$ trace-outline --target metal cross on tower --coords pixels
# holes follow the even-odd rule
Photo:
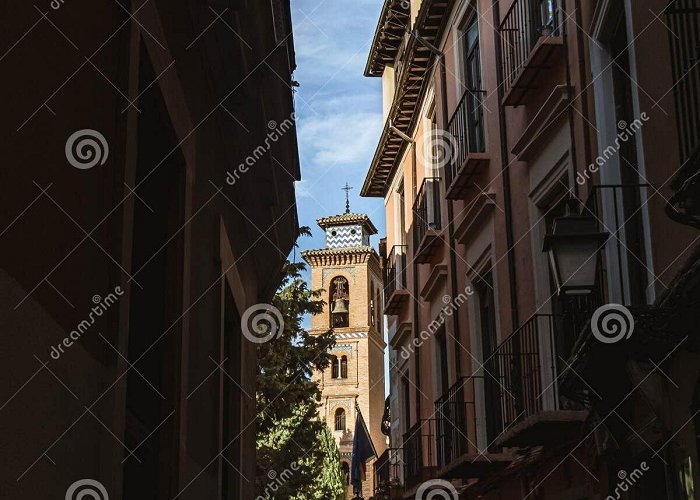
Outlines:
[[[345,213],[350,213],[349,195],[349,191],[353,189],[354,188],[350,187],[348,183],[346,182],[345,186],[341,189],[345,191],[346,193],[346,208]]]

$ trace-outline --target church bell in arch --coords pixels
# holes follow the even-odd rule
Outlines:
[[[332,312],[334,314],[349,314],[348,305],[348,300],[343,298],[337,298],[333,301]]]

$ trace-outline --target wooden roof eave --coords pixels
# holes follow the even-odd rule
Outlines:
[[[425,75],[433,65],[436,56],[412,36],[406,49],[408,63],[402,73],[397,88],[397,94],[390,110],[377,148],[361,191],[362,197],[385,197],[388,184],[398,168],[398,162],[405,152],[408,143],[391,131],[391,124],[405,134],[411,136],[418,122],[417,112],[425,96],[427,88]],[[421,36],[434,45],[439,43],[438,39],[443,33],[446,23],[445,15],[454,0],[424,0],[415,24]]]
[[[402,4],[402,0],[385,0],[382,9],[370,49],[364,72],[364,75],[368,77],[377,77],[381,75],[385,66],[395,60],[401,41],[402,35],[409,23],[410,12],[403,12]],[[392,44],[388,43],[386,38],[396,37],[396,42]],[[388,51],[380,49],[383,45],[389,48]],[[398,20],[391,21],[392,16]]]

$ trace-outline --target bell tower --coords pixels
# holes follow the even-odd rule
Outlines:
[[[325,234],[325,248],[306,251],[301,254],[311,269],[311,289],[324,289],[323,299],[327,304],[323,313],[311,317],[311,334],[321,334],[333,328],[337,343],[331,352],[331,365],[324,371],[314,373],[314,379],[318,381],[322,394],[320,414],[333,433],[339,446],[343,470],[350,471],[357,402],[378,455],[386,449],[386,437],[380,432],[385,400],[382,283],[379,257],[370,244],[370,236],[376,234],[377,230],[367,215],[351,213],[346,201],[346,210],[344,214],[317,219],[317,223]],[[366,463],[366,474],[362,489],[364,499],[373,496],[373,459]],[[348,486],[348,498],[352,498],[352,487]]]

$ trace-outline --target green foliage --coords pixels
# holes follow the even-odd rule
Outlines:
[[[331,432],[319,418],[320,390],[311,377],[314,369],[322,370],[329,366],[330,358],[328,351],[336,344],[332,331],[313,336],[303,329],[304,316],[323,312],[324,302],[320,299],[321,291],[309,289],[301,274],[305,269],[305,264],[287,262],[283,270],[282,283],[272,303],[282,314],[285,326],[275,339],[258,347],[258,367],[256,396],[257,412],[257,472],[256,483],[257,495],[265,499],[322,500],[344,500],[344,487],[338,450]],[[299,234],[308,235],[308,228],[302,228]]]

